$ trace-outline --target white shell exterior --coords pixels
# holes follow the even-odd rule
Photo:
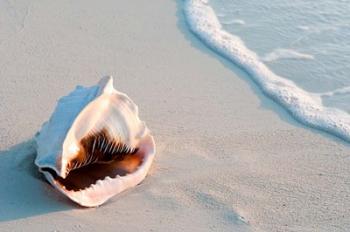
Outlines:
[[[72,200],[83,206],[92,207],[100,205],[116,194],[128,188],[134,187],[138,184],[145,178],[152,163],[155,153],[155,145],[154,140],[143,122],[138,118],[138,108],[128,96],[115,90],[113,86],[113,79],[109,77],[101,80],[96,86],[90,87],[83,87],[79,86],[67,96],[63,97],[59,100],[55,110],[48,122],[44,123],[40,131],[36,136],[37,152],[35,163],[50,183],[60,191]],[[125,176],[118,176],[114,178],[107,177],[103,180],[100,180],[86,189],[79,191],[67,190],[57,183],[53,176],[44,169],[49,168],[55,171],[59,177],[66,178],[66,173],[67,165],[79,148],[79,141],[88,133],[92,131],[97,131],[107,127],[112,136],[121,136],[126,143],[131,146],[138,146],[143,154],[143,160],[137,170]]]

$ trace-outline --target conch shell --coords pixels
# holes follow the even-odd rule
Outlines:
[[[154,140],[145,124],[138,118],[138,108],[128,96],[114,89],[112,77],[105,77],[96,86],[88,87],[79,86],[67,96],[63,97],[59,100],[55,110],[48,122],[44,123],[40,131],[35,138],[37,149],[37,155],[35,163],[46,178],[56,189],[78,204],[88,207],[94,207],[102,204],[115,195],[140,183],[146,176],[155,155],[155,145]]]

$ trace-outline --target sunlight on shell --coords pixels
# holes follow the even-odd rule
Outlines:
[[[118,193],[139,184],[146,176],[151,165],[155,154],[155,145],[154,140],[145,124],[138,118],[138,108],[128,96],[114,89],[112,77],[105,77],[96,86],[88,87],[79,86],[67,96],[63,97],[59,100],[54,112],[48,122],[44,123],[40,131],[36,136],[37,156],[35,163],[50,183],[62,193],[75,202],[83,206],[92,207],[100,205]]]

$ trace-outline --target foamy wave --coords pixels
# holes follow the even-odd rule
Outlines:
[[[339,95],[343,95],[350,94],[350,86],[348,86],[346,87],[340,88],[335,90],[323,93],[320,94],[321,97],[329,97]]]
[[[245,69],[264,92],[267,95],[274,99],[287,109],[295,118],[308,125],[334,134],[350,142],[350,115],[345,112],[335,108],[324,107],[322,104],[321,96],[307,92],[297,86],[293,82],[274,73],[261,61],[255,53],[247,48],[242,40],[238,37],[229,33],[223,29],[213,10],[208,4],[208,0],[185,0],[185,13],[190,30],[209,47],[218,52],[223,56]]]
[[[310,27],[309,26],[301,25],[296,27],[302,30],[306,31],[310,30]]]
[[[268,62],[272,62],[276,60],[285,59],[298,59],[311,60],[315,57],[309,54],[297,52],[297,51],[289,49],[275,49],[275,50],[270,53],[269,53],[262,58],[263,61]]]
[[[245,21],[240,19],[234,19],[230,20],[222,22],[222,24],[229,25],[234,24],[241,25],[245,25]]]

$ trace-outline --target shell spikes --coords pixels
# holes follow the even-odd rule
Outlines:
[[[90,207],[99,206],[115,195],[138,184],[146,177],[155,155],[155,142],[144,122],[139,119],[137,106],[128,96],[114,89],[112,77],[104,77],[96,86],[88,87],[79,86],[67,96],[61,98],[49,120],[44,124],[35,138],[37,149],[37,155],[35,163],[49,182],[62,193],[75,202],[83,206]]]

